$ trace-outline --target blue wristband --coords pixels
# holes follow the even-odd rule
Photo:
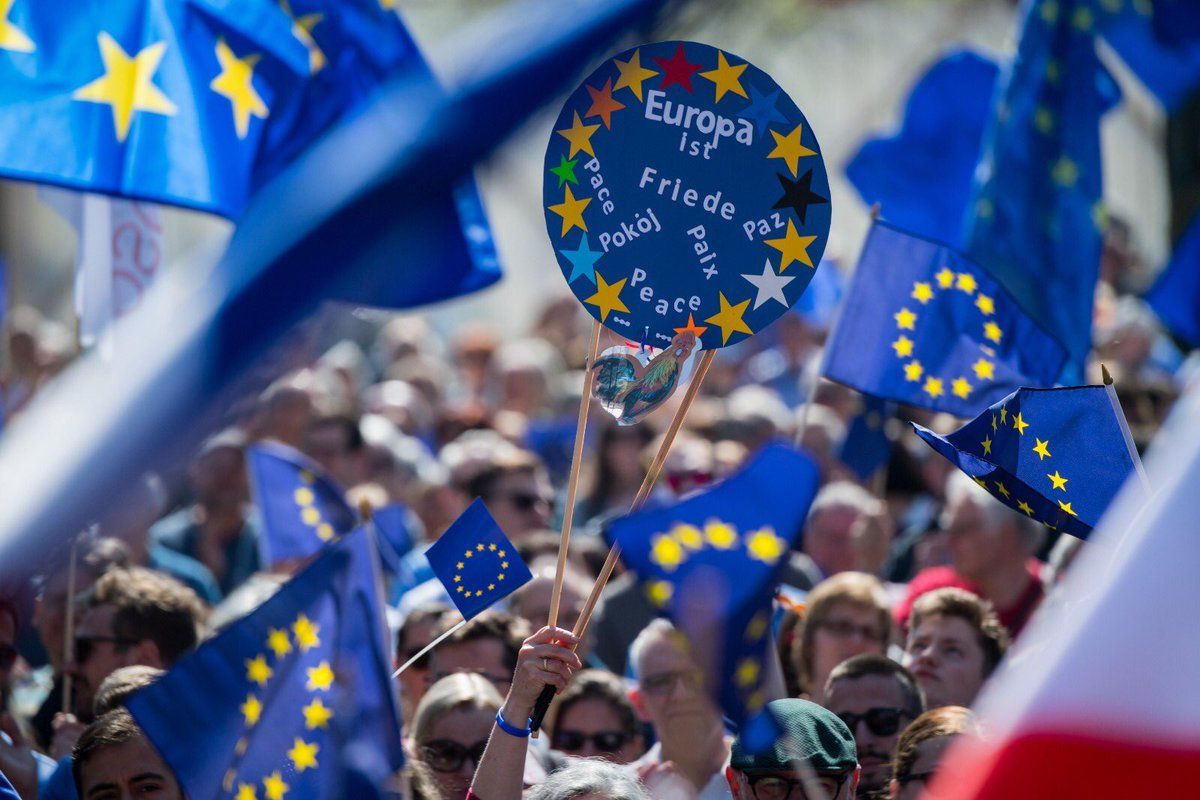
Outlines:
[[[501,711],[497,710],[495,719],[497,726],[506,733],[512,736],[520,738],[526,738],[530,736],[532,732],[531,723],[530,726],[522,729],[509,724],[503,717]]]

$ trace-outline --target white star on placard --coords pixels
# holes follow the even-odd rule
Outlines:
[[[753,307],[755,309],[772,299],[777,300],[787,308],[789,304],[783,292],[784,287],[794,280],[796,276],[783,276],[776,273],[769,259],[765,263],[762,275],[744,274],[740,275],[756,287],[757,293]]]

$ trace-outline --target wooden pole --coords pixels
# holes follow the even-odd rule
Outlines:
[[[567,561],[584,444],[592,391],[595,376],[594,366],[598,356],[600,338],[602,328],[600,322],[595,321],[592,342],[585,365],[585,376],[579,412],[561,530],[557,564],[548,619],[548,626],[557,627],[561,595]]]
[[[74,537],[70,543],[67,583],[63,651],[62,708],[62,713],[72,713],[72,674],[68,668],[74,659],[74,603],[76,588],[77,557],[78,537]]]

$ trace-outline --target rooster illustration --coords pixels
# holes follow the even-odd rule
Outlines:
[[[595,394],[606,408],[617,417],[619,424],[626,425],[632,424],[666,400],[677,388],[685,361],[689,358],[697,343],[694,333],[686,332],[675,335],[670,346],[653,358],[644,368],[634,356],[628,353],[612,353],[599,358],[595,364]]]

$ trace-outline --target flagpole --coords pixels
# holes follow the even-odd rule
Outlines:
[[[560,602],[571,535],[575,504],[594,378],[594,366],[597,359],[602,326],[597,320],[594,327],[591,345],[585,365],[585,376],[578,418],[560,537],[557,563],[548,619],[548,626],[553,627],[557,626],[560,607]]]
[[[70,544],[67,582],[63,653],[62,706],[62,713],[72,713],[72,674],[68,667],[74,659],[74,617],[73,610],[76,587],[77,557],[78,537],[74,537]]]
[[[1121,405],[1117,396],[1113,379],[1106,367],[1101,363],[1102,376],[1105,389],[1124,439],[1129,455],[1141,482],[1142,488],[1148,495],[1150,491],[1150,484]]]
[[[468,620],[465,618],[440,635],[419,651],[392,673],[392,679],[396,678],[439,644],[467,624]]]

